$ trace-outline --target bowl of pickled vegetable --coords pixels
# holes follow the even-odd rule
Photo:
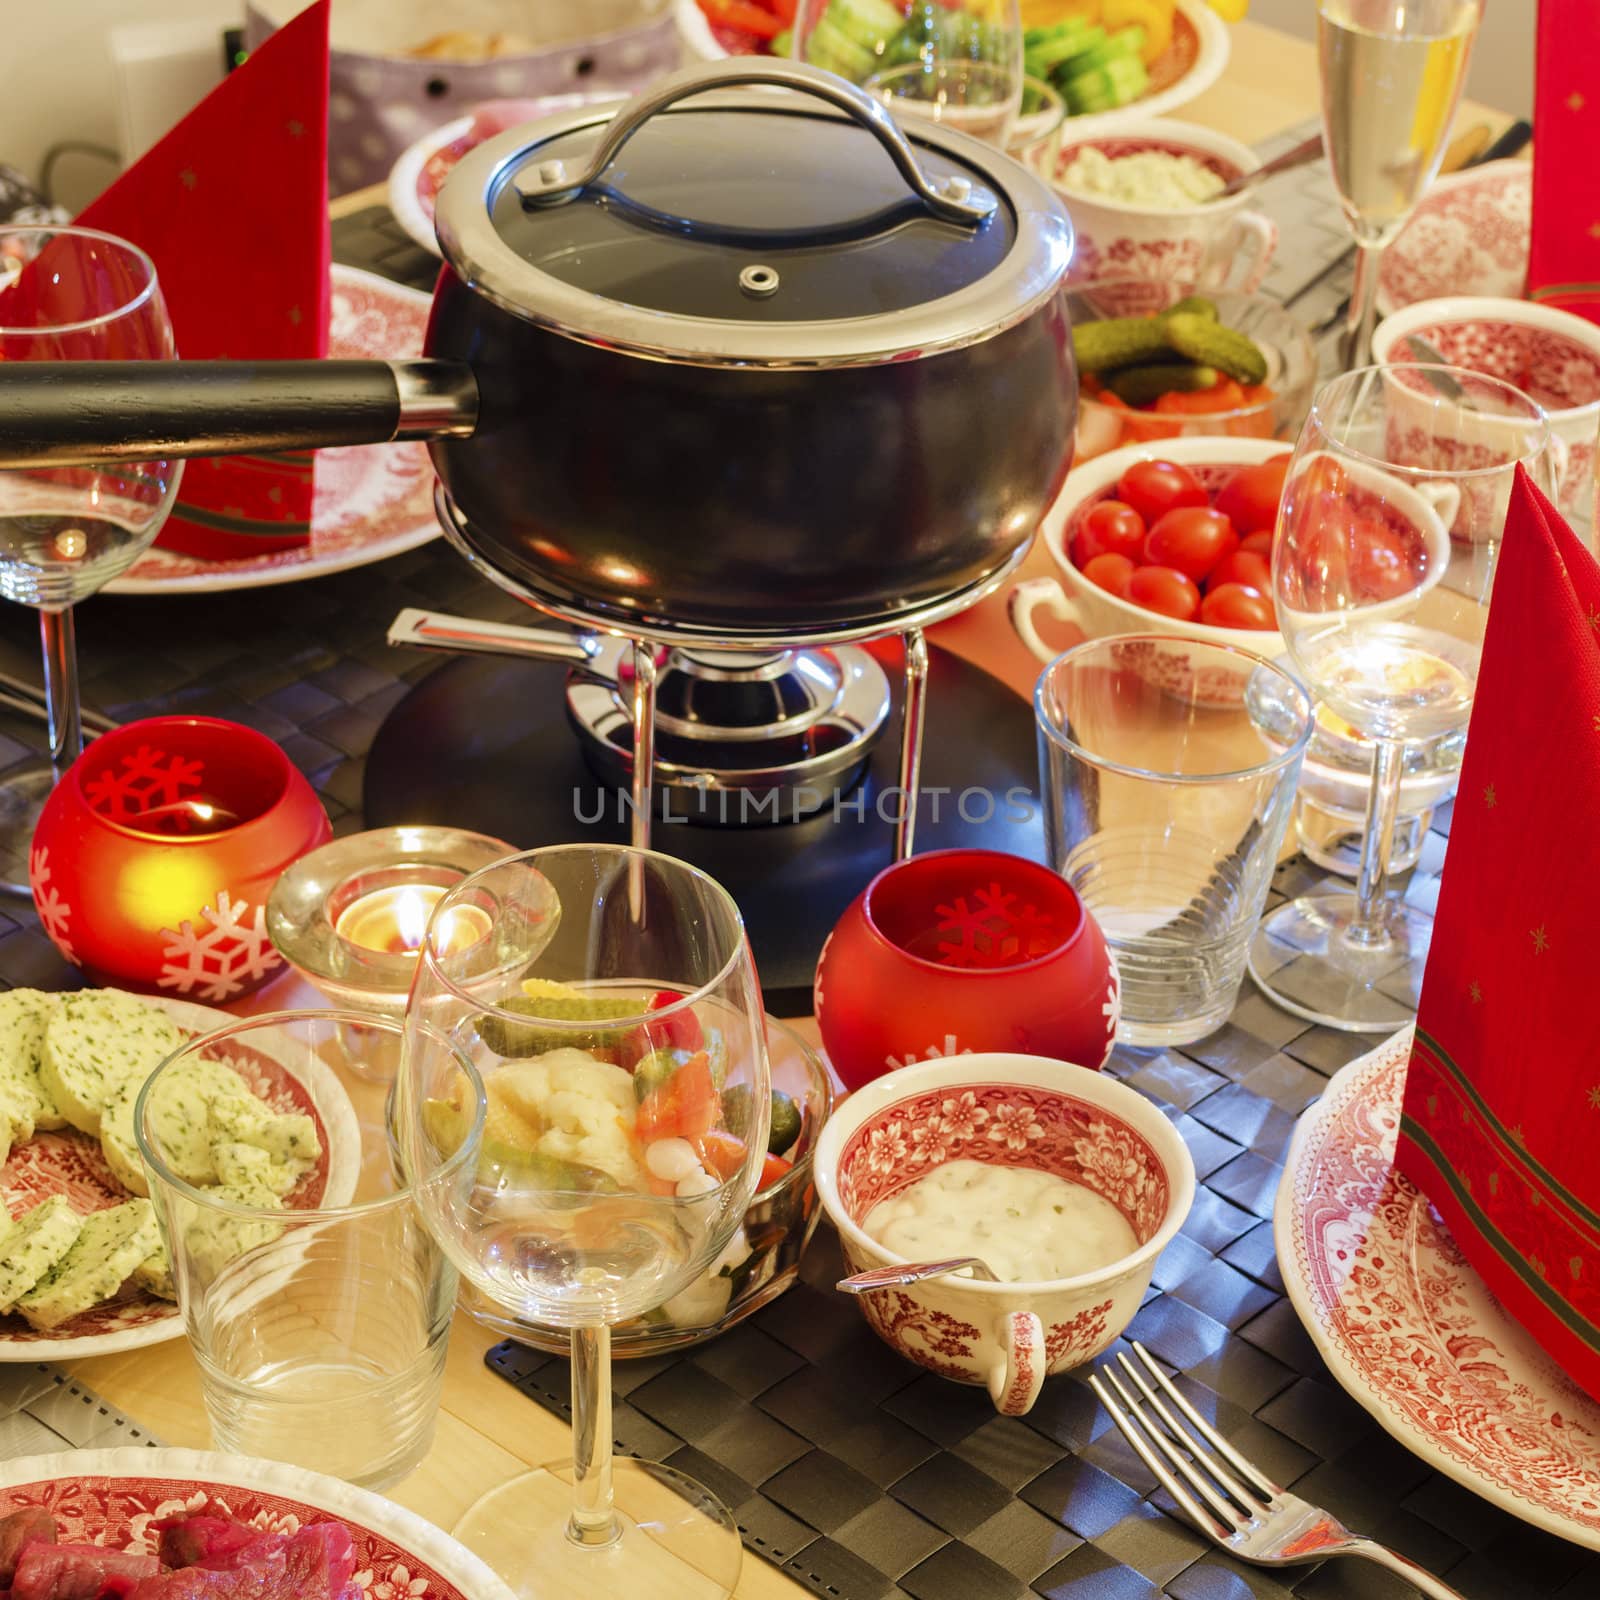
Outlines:
[[[1123,278],[1078,286],[1067,295],[1080,387],[1074,462],[1080,463],[1122,447],[1182,438],[1217,436],[1292,442],[1308,411],[1316,382],[1317,354],[1309,331],[1276,301],[1264,295],[1233,291],[1200,291],[1186,284]]]
[[[767,1032],[772,1098],[768,1146],[759,1185],[740,1228],[701,1279],[652,1312],[612,1327],[612,1354],[619,1357],[644,1356],[704,1342],[737,1323],[780,1295],[796,1278],[802,1253],[821,1217],[812,1177],[812,1156],[818,1136],[832,1109],[833,1088],[818,1053],[796,1031],[769,1015]],[[519,1341],[558,1355],[570,1350],[570,1334],[517,1317],[492,1304],[463,1283],[461,1304],[480,1323]],[[737,1119],[724,1099],[723,1111],[732,1125]]]

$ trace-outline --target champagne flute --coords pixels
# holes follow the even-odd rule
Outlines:
[[[1346,371],[1369,360],[1380,258],[1437,172],[1466,73],[1484,0],[1318,0],[1317,30],[1324,137],[1335,187],[1358,248],[1355,278],[1341,341],[1341,366]]]
[[[1023,92],[1023,44],[1017,0],[802,0],[795,17],[792,48],[795,57],[840,74],[882,100],[895,116],[937,122],[1004,149],[1019,114]]]
[[[610,1326],[655,1309],[712,1271],[740,1227],[767,1149],[770,1091],[761,996],[741,918],[729,895],[704,874],[672,858],[619,846],[571,845],[513,855],[462,880],[439,901],[430,921],[408,1006],[404,1057],[396,1085],[396,1141],[428,1227],[465,1278],[503,1310],[571,1333],[574,1458],[510,1480],[473,1505],[453,1532],[524,1596],[660,1594],[721,1600],[736,1584],[743,1550],[731,1516],[708,1490],[667,1466],[611,1457]]]
[[[1356,890],[1303,896],[1268,915],[1251,942],[1250,971],[1258,986],[1285,1009],[1328,1026],[1359,1032],[1390,1032],[1413,1014],[1433,923],[1428,911],[1385,893],[1407,741],[1433,738],[1466,728],[1510,492],[1519,465],[1550,495],[1557,480],[1557,454],[1544,411],[1519,389],[1463,369],[1409,363],[1361,369],[1327,383],[1314,398],[1286,477],[1271,565],[1278,620],[1290,657],[1324,709],[1373,741],[1373,776]]]
[[[30,845],[41,808],[56,780],[81,752],[82,738],[73,605],[125,571],[153,543],[175,500],[182,462],[163,460],[21,470],[0,474],[0,596],[40,610],[50,759],[27,766],[0,785],[0,887],[26,893],[30,882]],[[135,246],[105,233],[74,227],[0,227],[0,360],[171,360],[176,354],[172,328],[151,259]]]

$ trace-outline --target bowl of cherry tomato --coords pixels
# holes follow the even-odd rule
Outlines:
[[[1033,615],[1041,609],[1059,621],[1073,623],[1088,637],[1163,631],[1205,643],[1241,645],[1272,659],[1284,652],[1272,600],[1271,547],[1290,452],[1276,440],[1189,438],[1121,448],[1074,468],[1042,525],[1042,535],[1061,576],[1022,581],[1008,601],[1012,624],[1023,641],[1042,662],[1058,653],[1039,637]]]

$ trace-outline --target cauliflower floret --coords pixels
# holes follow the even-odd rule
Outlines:
[[[622,1068],[597,1060],[581,1050],[565,1047],[505,1067],[492,1079],[505,1103],[537,1131],[533,1149],[554,1159],[599,1168],[627,1188],[645,1188],[645,1178],[632,1144],[635,1103],[631,1076]]]

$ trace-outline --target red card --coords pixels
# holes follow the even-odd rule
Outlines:
[[[271,37],[76,220],[138,243],[152,256],[173,319],[179,356],[192,359],[322,357],[327,349],[330,244],[327,190],[328,0],[319,0]],[[310,536],[314,458],[299,456],[238,456],[190,461],[175,509],[157,543],[203,558],[235,557],[305,544]]]
[[[1600,186],[1595,173],[1595,151],[1600,148],[1600,0],[1538,0],[1533,189],[1528,296],[1600,323]]]
[[[1600,868],[1600,567],[1519,467],[1498,566],[1406,1086],[1396,1165],[1436,1204],[1457,1243],[1503,1305],[1583,1388],[1600,1398],[1600,1045],[1591,896]]]

